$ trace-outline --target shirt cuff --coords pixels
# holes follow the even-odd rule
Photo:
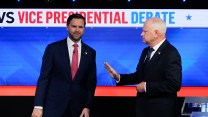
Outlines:
[[[115,79],[117,84],[118,83],[120,82],[120,74],[118,74],[118,78]]]
[[[144,82],[144,92],[148,92],[146,90],[146,82]]]
[[[33,108],[42,109],[44,108],[41,106],[36,106]]]

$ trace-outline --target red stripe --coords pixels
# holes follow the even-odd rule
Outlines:
[[[136,96],[136,91],[135,87],[131,86],[97,86],[96,89],[95,96],[132,96],[130,97]],[[35,92],[35,90],[36,86],[0,86],[0,96],[34,96]],[[179,97],[194,96],[208,96],[208,87],[182,87],[180,91],[179,90],[178,95]]]

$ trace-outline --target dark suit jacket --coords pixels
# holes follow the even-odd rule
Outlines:
[[[137,103],[136,107],[137,105],[136,113],[138,117],[176,117],[175,112],[176,114],[176,103],[177,91],[179,91],[181,86],[182,74],[181,58],[180,55],[175,47],[173,46],[166,40],[158,49],[155,53],[151,60],[146,64],[145,68],[143,62],[144,64],[145,57],[147,53],[147,48],[144,49],[142,53],[135,73],[129,74],[121,74],[121,78],[119,83],[116,85],[137,84],[143,81],[146,82],[146,92],[141,93],[137,93],[137,98],[136,96]]]
[[[96,61],[95,63],[96,54],[95,50],[88,46],[82,42],[81,57],[79,67],[74,79],[72,82],[70,63],[69,52],[68,54],[67,40],[65,39],[60,41],[52,43],[47,46],[43,57],[41,70],[37,85],[34,106],[43,106],[43,113],[44,111],[43,117],[61,117],[64,112],[69,104],[74,109],[71,111],[77,115],[80,115],[83,108],[88,107],[86,108],[91,108],[95,90],[96,84]]]

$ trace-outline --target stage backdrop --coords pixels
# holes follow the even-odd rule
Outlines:
[[[167,33],[167,39],[177,48],[180,53],[182,58],[183,76],[182,86],[208,86],[208,56],[206,55],[208,50],[208,10],[186,10],[164,9],[163,10],[157,9],[76,9],[0,9],[0,86],[35,86],[40,72],[42,58],[45,48],[49,43],[63,39],[67,37],[66,22],[68,15],[75,13],[80,13],[86,17],[87,25],[82,41],[92,46],[96,50],[97,54],[96,63],[97,61],[97,86],[114,86],[115,82],[108,74],[104,68],[103,64],[105,61],[110,63],[119,73],[130,73],[135,71],[142,49],[148,45],[143,44],[141,36],[142,28],[145,20],[151,17],[160,17],[165,21],[168,28]]]

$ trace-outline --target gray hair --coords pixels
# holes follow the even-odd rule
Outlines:
[[[167,29],[165,22],[160,18],[158,18],[154,17],[156,18],[147,19],[151,22],[151,27],[153,30],[157,30],[161,33],[165,34]]]

